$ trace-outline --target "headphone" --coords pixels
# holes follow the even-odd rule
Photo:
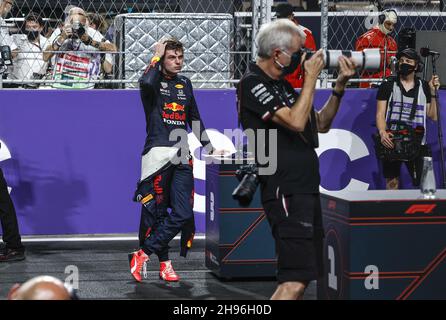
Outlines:
[[[421,60],[420,56],[418,54],[415,49],[411,48],[405,48],[404,50],[400,51],[397,55],[398,59],[396,64],[395,65],[396,70],[399,70],[399,59],[401,56],[405,56],[405,54],[403,53],[410,51],[410,53],[415,54],[416,56],[416,62],[415,71],[416,73],[420,73],[424,71],[424,64]]]
[[[379,24],[383,24],[385,22],[386,18],[386,17],[385,13],[390,12],[394,12],[397,17],[398,17],[398,14],[396,10],[394,9],[386,9],[384,10],[379,14],[378,19]]]

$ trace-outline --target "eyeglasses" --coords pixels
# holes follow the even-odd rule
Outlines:
[[[290,58],[291,58],[291,55],[284,50],[280,50],[280,51]]]

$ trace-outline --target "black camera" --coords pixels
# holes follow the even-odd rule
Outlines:
[[[80,38],[84,35],[86,31],[84,25],[79,21],[74,21],[72,25],[72,38],[76,38],[74,39]]]
[[[254,164],[249,164],[243,165],[235,172],[237,177],[240,182],[232,194],[233,199],[238,200],[240,206],[246,207],[249,206],[253,198],[259,183],[258,174],[258,167]]]
[[[0,46],[0,67],[13,65],[11,49],[9,46]]]

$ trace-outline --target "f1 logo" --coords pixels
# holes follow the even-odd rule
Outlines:
[[[415,204],[408,208],[408,210],[404,213],[409,214],[422,213],[426,214],[430,214],[435,209],[437,205],[435,204]]]

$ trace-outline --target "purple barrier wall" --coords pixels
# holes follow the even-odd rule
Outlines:
[[[140,156],[145,136],[144,115],[138,91],[23,91],[1,90],[0,95],[0,139],[3,146],[0,152],[0,165],[12,190],[11,195],[15,203],[22,234],[65,234],[124,233],[137,232],[140,212],[139,205],[131,201],[136,182],[140,173]],[[322,187],[329,190],[352,189],[366,190],[383,188],[384,184],[374,152],[371,135],[374,131],[375,90],[349,90],[344,98],[342,107],[329,134],[321,135],[321,146],[319,150],[321,162]],[[237,127],[234,90],[196,90],[196,96],[206,127],[221,131]],[[204,232],[204,213],[203,206],[204,182],[196,178],[196,192],[201,203],[197,215],[197,232]],[[319,109],[330,94],[330,90],[319,90],[314,104]],[[436,126],[429,123],[429,141],[437,141]],[[433,144],[434,156],[438,159],[438,145]],[[405,186],[410,187],[408,179],[403,178]],[[442,93],[442,100],[446,101],[446,95]]]

